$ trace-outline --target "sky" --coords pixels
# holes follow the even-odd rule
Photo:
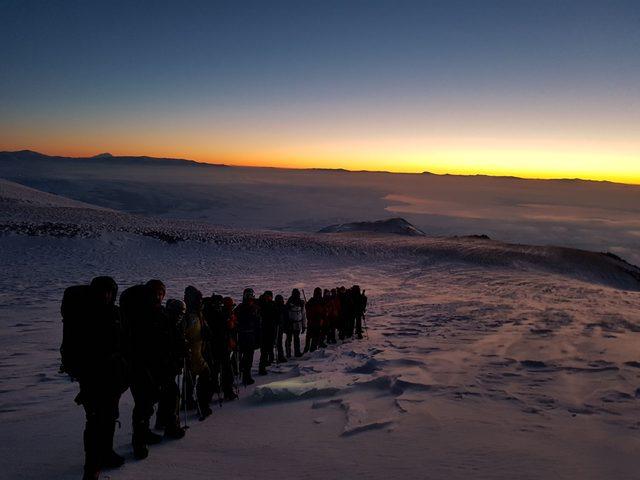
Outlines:
[[[165,156],[228,164],[523,176],[541,178],[583,178],[640,184],[640,3],[636,0],[376,1],[184,1],[0,0],[0,150],[32,149],[49,154],[79,156],[99,154]]]

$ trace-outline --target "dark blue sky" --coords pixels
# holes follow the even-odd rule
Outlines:
[[[236,140],[273,147],[275,135],[281,150],[288,137],[332,136],[335,122],[355,136],[374,136],[381,131],[425,135],[435,130],[439,138],[503,136],[508,143],[539,128],[545,138],[605,135],[607,142],[628,142],[638,132],[640,79],[640,1],[313,1],[281,2],[144,1],[0,0],[0,65],[0,126],[13,137],[0,134],[1,146],[17,145],[21,141],[61,150],[78,132],[95,142],[98,130],[113,137],[113,148],[145,149],[153,137],[175,131],[175,144],[165,148],[179,152],[181,137],[185,152],[205,152],[205,131],[193,136],[203,124],[214,131],[209,150],[214,155],[228,153],[214,132],[225,132]],[[128,132],[135,124],[145,127],[139,146],[119,134],[118,125],[127,125]],[[76,144],[69,144],[70,152],[83,150]],[[195,151],[185,144],[195,142],[201,146]],[[270,130],[271,137],[256,132]]]

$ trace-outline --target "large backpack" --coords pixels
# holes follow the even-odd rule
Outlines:
[[[149,297],[150,299],[149,288],[145,285],[140,284],[129,287],[122,292],[119,299],[120,309],[123,315],[131,325],[133,327],[139,316],[144,315],[148,312],[148,308],[150,304]]]
[[[132,357],[137,359],[144,358],[147,354],[146,350],[151,348],[148,327],[148,322],[151,309],[151,299],[149,286],[138,284],[130,287],[124,290],[120,295],[119,299],[120,311],[130,335],[130,340],[135,347],[135,351],[131,351]]]
[[[304,302],[300,301],[300,303],[293,301],[289,301],[287,304],[287,309],[288,319],[290,323],[291,328],[293,332],[298,333],[302,330],[306,328],[306,317],[305,306]]]
[[[91,296],[90,286],[86,285],[79,285],[66,288],[64,293],[61,306],[61,311],[63,322],[63,337],[60,349],[61,357],[61,364],[60,371],[68,374],[75,379],[79,378],[83,367],[84,330],[86,326],[86,318],[84,318],[89,308]]]

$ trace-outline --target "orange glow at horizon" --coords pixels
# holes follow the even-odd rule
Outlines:
[[[587,180],[603,180],[640,185],[640,148],[632,144],[592,144],[572,145],[562,142],[532,143],[526,148],[519,146],[522,142],[507,142],[494,139],[436,139],[426,140],[404,139],[320,142],[292,142],[287,146],[269,142],[257,143],[251,148],[241,148],[231,142],[211,147],[200,139],[187,142],[184,148],[155,137],[142,142],[138,136],[137,142],[119,141],[108,145],[94,138],[70,148],[64,139],[33,145],[29,143],[18,145],[0,143],[1,150],[17,150],[27,148],[51,155],[84,157],[106,152],[118,155],[182,158],[209,163],[223,163],[228,165],[285,168],[317,168],[380,171],[399,173],[421,173],[426,171],[437,174],[488,175],[546,179],[557,178],[581,178]]]

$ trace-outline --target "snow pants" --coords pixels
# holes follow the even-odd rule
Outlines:
[[[293,340],[294,352],[295,356],[301,356],[300,343],[300,333],[297,331],[287,331],[286,336],[285,344],[286,356],[287,358],[291,357],[291,350],[292,342]]]
[[[114,394],[108,395],[81,385],[81,390],[77,400],[82,404],[85,411],[86,421],[83,438],[85,454],[85,471],[95,471],[100,469],[104,458],[113,451],[113,440],[116,422],[119,416],[119,407],[120,394]]]
[[[252,378],[251,371],[253,363],[254,353],[254,348],[247,348],[240,351],[240,369],[243,382],[247,382],[248,380]]]
[[[156,414],[156,428],[166,429],[169,428],[175,428],[180,426],[179,416],[180,396],[180,390],[175,380],[175,377],[165,379],[160,388],[158,407]]]

